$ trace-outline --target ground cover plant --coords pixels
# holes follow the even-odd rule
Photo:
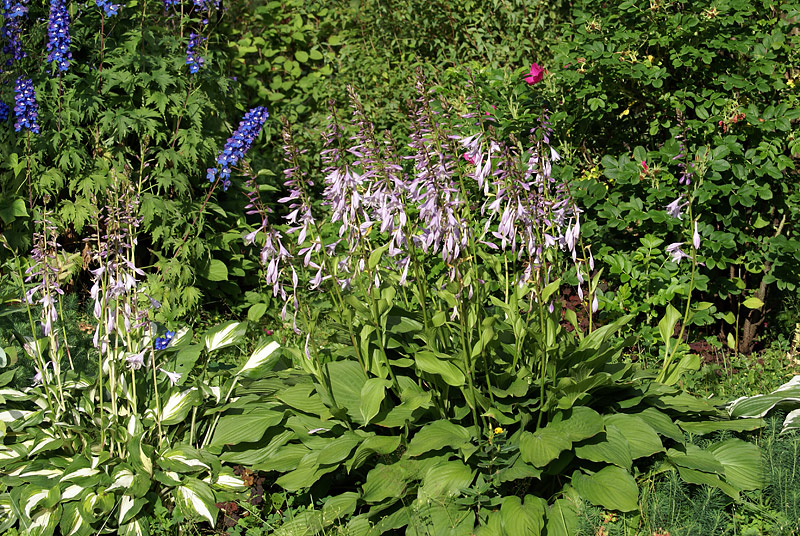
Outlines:
[[[0,131],[2,280],[0,324],[0,529],[10,534],[178,534],[211,532],[234,534],[590,534],[790,533],[797,528],[795,472],[786,463],[796,451],[796,379],[791,379],[798,349],[796,121],[797,7],[789,4],[645,2],[553,4],[517,2],[469,3],[430,14],[428,4],[163,2],[74,4],[56,0],[47,5],[8,2],[3,9],[6,99],[15,103]],[[767,376],[734,375],[764,338],[765,321],[777,327]],[[452,47],[423,40],[413,21],[421,23]]]

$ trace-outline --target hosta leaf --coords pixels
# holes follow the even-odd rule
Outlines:
[[[392,453],[399,447],[401,439],[399,435],[391,436],[384,436],[372,435],[364,440],[358,447],[353,457],[348,460],[347,465],[348,472],[361,466],[367,460],[370,455],[375,454],[383,455]]]
[[[743,490],[753,490],[761,488],[763,483],[761,452],[758,446],[740,439],[732,438],[708,447],[716,459],[722,464],[727,482]]]
[[[659,452],[663,452],[664,448],[658,435],[642,418],[632,415],[622,413],[618,413],[604,417],[606,425],[613,425],[620,431],[627,441],[630,449],[630,454],[632,459],[636,459],[649,456]]]
[[[325,501],[322,510],[322,522],[326,526],[348,518],[354,513],[360,495],[355,492],[346,492],[336,496],[328,497]]]
[[[143,498],[137,498],[127,495],[123,495],[120,500],[118,514],[118,525],[122,525],[126,523],[139,513],[139,512],[144,505],[149,502]]]
[[[60,504],[50,508],[45,508],[37,511],[31,519],[31,523],[28,527],[26,534],[40,536],[52,536],[60,520],[62,509]]]
[[[777,405],[786,405],[797,406],[800,402],[800,375],[796,375],[788,382],[782,385],[777,389],[771,393],[764,395],[757,395],[750,397],[743,397],[735,400],[729,404],[727,408],[729,413],[733,418],[746,417],[764,417]]]
[[[235,375],[250,378],[257,378],[264,372],[272,369],[280,358],[280,354],[276,351],[280,349],[280,345],[274,341],[270,341],[262,344],[256,348],[247,361]]]
[[[416,456],[433,450],[437,450],[446,447],[451,447],[454,451],[469,443],[472,436],[470,432],[465,428],[455,424],[448,420],[439,420],[425,426],[416,433],[409,444],[406,455],[410,457]]]
[[[118,532],[119,536],[149,536],[149,524],[146,516],[142,515],[137,517],[126,524],[119,527]]]
[[[668,415],[654,408],[648,408],[636,415],[641,418],[660,435],[668,438],[680,443],[684,442],[685,436]]]
[[[92,528],[81,515],[77,503],[68,503],[63,506],[63,511],[61,517],[59,526],[62,536],[83,536],[92,533]]]
[[[125,467],[120,467],[114,471],[112,484],[105,490],[108,492],[117,489],[121,489],[125,490],[133,484],[134,474],[130,469]]]
[[[60,498],[60,488],[58,485],[48,488],[44,488],[32,485],[28,485],[21,495],[20,505],[24,514],[27,518],[31,518],[34,511],[41,508],[50,508],[54,506]]]
[[[581,497],[593,504],[611,510],[617,510],[625,512],[633,511],[638,508],[638,487],[633,477],[626,470],[616,466],[608,466],[593,474],[587,474],[577,471],[573,473],[572,484]]]
[[[441,504],[434,502],[429,502],[417,505],[413,508],[409,508],[408,525],[405,536],[429,536],[433,535],[462,536],[472,536],[475,523],[475,513],[466,508],[454,503]]]
[[[503,498],[500,510],[501,518],[501,522],[504,532],[508,536],[525,536],[540,535],[544,526],[544,518],[546,502],[542,498],[526,495],[524,505],[519,497],[511,495]]]
[[[210,352],[232,345],[237,344],[243,340],[246,334],[247,322],[238,322],[232,321],[215,327],[205,333],[204,338],[206,349]]]
[[[462,490],[468,488],[472,483],[474,476],[474,471],[460,461],[455,460],[438,463],[429,468],[422,480],[422,484],[419,490],[418,495],[420,501],[432,500],[438,502],[450,496],[458,494]]]
[[[321,465],[328,465],[337,463],[347,458],[354,448],[361,442],[363,438],[351,432],[347,432],[331,440],[321,451],[317,459],[317,463]]]
[[[428,351],[419,351],[414,354],[415,361],[418,368],[423,371],[432,374],[438,374],[448,384],[452,386],[459,387],[463,386],[465,382],[465,377],[463,372],[445,356],[439,357],[435,353]]]
[[[171,425],[179,423],[183,421],[192,407],[201,404],[201,395],[199,391],[195,386],[182,392],[173,393],[165,404],[161,413],[161,425]]]
[[[570,441],[575,442],[582,441],[598,434],[602,432],[604,428],[602,419],[599,413],[592,409],[584,406],[577,406],[568,411],[561,414],[563,416],[561,420],[548,425],[548,428],[553,428],[563,433]]]
[[[530,463],[537,468],[541,468],[557,458],[563,450],[569,449],[572,445],[572,442],[565,433],[553,428],[546,427],[534,433],[527,432],[523,432],[520,437],[520,449],[521,457],[525,462]]]
[[[268,428],[278,425],[283,421],[285,413],[261,408],[254,408],[243,414],[224,415],[219,421],[209,446],[234,445],[247,442],[256,442],[260,440]]]
[[[689,484],[705,485],[718,488],[732,498],[738,500],[739,496],[739,490],[724,481],[717,475],[685,467],[679,466],[677,467],[680,477]]]
[[[364,385],[367,381],[367,377],[364,371],[358,363],[352,360],[335,362],[326,364],[327,374],[330,379],[331,389],[336,406],[345,409],[350,416],[357,422],[363,424],[360,408],[361,402],[361,391]]]
[[[677,466],[720,475],[724,475],[724,469],[722,465],[711,452],[702,449],[692,444],[685,445],[685,453],[672,448],[667,450],[667,457],[670,462]]]
[[[111,512],[114,507],[116,502],[114,494],[102,492],[98,494],[91,492],[80,502],[78,507],[82,516],[88,523],[93,523],[107,515]]]
[[[214,527],[218,511],[214,494],[210,487],[202,481],[191,478],[185,481],[183,485],[177,487],[174,491],[176,498],[176,503],[187,518],[188,519],[202,519],[207,521]]]
[[[363,385],[361,391],[361,397],[359,408],[362,421],[366,426],[378,413],[382,402],[385,396],[385,390],[392,385],[389,380],[377,378],[370,378]]]
[[[617,427],[609,424],[606,428],[605,436],[597,436],[590,439],[588,443],[577,447],[574,450],[577,457],[591,461],[611,463],[629,471],[632,465],[632,457],[630,447],[627,440]]]
[[[158,460],[159,465],[166,470],[172,470],[183,473],[188,472],[194,472],[211,469],[210,464],[204,459],[209,455],[203,451],[198,450],[185,445],[165,451]]]
[[[677,420],[676,424],[686,432],[697,435],[701,435],[721,431],[749,431],[764,427],[766,423],[760,418],[752,419],[725,420],[719,421],[683,421]]]
[[[401,497],[406,487],[407,472],[396,463],[391,465],[379,464],[369,472],[363,487],[362,499],[369,503],[377,503],[391,497]]]
[[[550,508],[547,517],[547,536],[572,536],[577,533],[579,524],[578,509],[572,501],[567,499],[557,499]]]
[[[231,469],[224,467],[212,482],[210,475],[202,481],[224,489],[234,491],[243,491],[248,488],[242,478],[235,475]]]
[[[312,451],[304,456],[300,461],[297,468],[290,472],[283,475],[276,480],[276,484],[288,491],[295,491],[309,487],[316,483],[323,475],[336,469],[337,466],[320,467],[317,458],[319,455],[319,451]]]

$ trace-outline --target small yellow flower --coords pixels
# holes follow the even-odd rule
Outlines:
[[[791,79],[787,81],[787,86],[791,88],[794,88],[795,84],[794,79]]]
[[[624,110],[624,111],[620,113],[618,117],[621,118],[628,115],[630,112],[630,111],[629,107]]]
[[[493,431],[494,434],[497,435],[504,433],[504,429],[501,427],[495,427]]]

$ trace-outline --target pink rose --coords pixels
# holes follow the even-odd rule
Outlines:
[[[533,63],[531,66],[529,75],[524,78],[527,83],[532,85],[539,82],[543,79],[543,75],[545,70],[536,63]]]

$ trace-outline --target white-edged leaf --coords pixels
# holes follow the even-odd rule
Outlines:
[[[126,489],[130,487],[133,482],[134,478],[134,474],[129,468],[123,468],[115,472],[114,476],[114,480],[112,484],[107,488],[106,487],[106,492],[111,491],[117,489]]]
[[[197,479],[188,479],[184,484],[175,488],[176,498],[176,502],[184,513],[187,518],[192,519],[202,518],[210,523],[212,527],[214,526],[218,510],[215,504],[215,497],[213,492],[207,484]]]
[[[149,528],[147,520],[145,516],[139,516],[124,525],[119,527],[118,532],[118,536],[149,536]]]
[[[82,478],[91,477],[96,475],[101,471],[88,467],[84,467],[86,468],[81,468],[64,475],[61,479],[61,482]]]
[[[201,398],[199,391],[195,386],[182,392],[174,393],[165,404],[161,414],[161,425],[168,425],[176,424],[184,420],[193,406],[200,404]]]
[[[122,525],[126,523],[139,513],[140,509],[148,502],[143,498],[134,498],[128,495],[123,495],[120,501],[118,517],[118,525]]]
[[[228,490],[237,491],[242,491],[248,489],[242,478],[236,476],[229,468],[224,468],[213,482],[210,475],[203,479],[203,482]]]
[[[59,438],[53,437],[39,437],[34,446],[28,454],[29,457],[33,457],[37,453],[50,449],[47,447],[52,447],[57,448],[56,444],[60,445],[63,440]]]
[[[72,503],[64,506],[60,521],[60,531],[63,536],[76,536],[87,533],[91,528],[89,524],[84,520],[79,511],[78,504]]]
[[[238,322],[232,321],[227,323],[217,326],[205,333],[204,340],[207,350],[210,352],[238,343],[245,337],[247,326],[247,322]]]
[[[247,377],[260,370],[270,370],[277,360],[280,355],[274,353],[281,347],[275,340],[262,344],[255,349],[248,360],[236,374],[238,376],[243,376]]]
[[[7,423],[11,423],[19,420],[23,420],[30,416],[35,412],[27,410],[11,409],[0,411],[0,420]]]
[[[60,518],[61,511],[61,507],[57,505],[50,508],[46,508],[39,511],[31,518],[31,523],[25,533],[26,534],[41,536],[48,536],[53,534]]]

